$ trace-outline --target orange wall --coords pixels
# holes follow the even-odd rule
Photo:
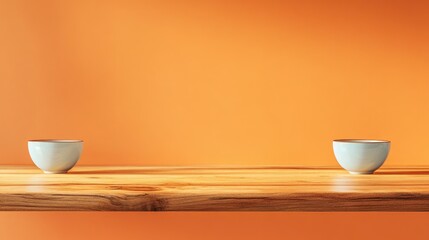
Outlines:
[[[26,140],[34,138],[80,138],[86,141],[84,154],[80,164],[131,164],[158,165],[253,164],[336,165],[330,141],[335,138],[383,138],[393,140],[392,151],[386,165],[424,165],[429,163],[428,137],[429,133],[429,66],[429,6],[426,1],[163,1],[110,1],[0,0],[0,88],[1,164],[32,164],[26,149]]]
[[[0,0],[0,164],[31,164],[26,148],[26,140],[34,138],[80,138],[85,140],[84,154],[79,164],[94,165],[190,165],[221,164],[336,165],[331,149],[331,140],[335,138],[381,138],[393,140],[392,151],[386,165],[427,165],[429,161],[429,109],[429,18],[427,1],[308,1],[166,1],[18,0]],[[141,213],[0,213],[0,239],[16,238],[73,239],[87,235],[114,239],[118,236],[185,239],[203,239],[236,238],[259,239],[300,233],[312,238],[325,235],[360,240],[368,235],[357,230],[369,228],[374,236],[405,237],[409,234],[424,234],[429,217],[417,214],[257,213],[247,214],[227,213],[216,215],[205,213],[155,214]]]
[[[42,215],[36,212],[26,213],[9,213],[1,212],[0,217],[0,239],[7,239],[77,240],[86,239],[90,240],[97,239],[108,240],[112,239],[142,240],[146,239],[155,240],[163,239],[170,240],[239,240],[243,239],[247,240],[320,239],[362,240],[373,239],[387,240],[398,239],[427,240],[429,236],[427,229],[429,222],[429,213],[266,213],[194,213],[124,213],[114,212],[86,213],[46,213]],[[25,218],[27,222],[21,221]]]

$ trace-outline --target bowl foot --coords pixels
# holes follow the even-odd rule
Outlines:
[[[46,174],[63,174],[67,173],[67,171],[42,171]]]
[[[349,171],[350,174],[357,175],[372,174],[374,173],[374,171],[370,172],[355,172]]]

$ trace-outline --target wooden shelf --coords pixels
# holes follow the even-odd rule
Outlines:
[[[27,166],[1,166],[0,171],[0,210],[15,210],[19,211],[36,210],[72,210],[95,211],[429,211],[429,168],[384,168],[371,175],[351,175],[340,169],[324,168],[259,167],[233,168],[153,167],[77,167],[67,174],[43,174],[38,168]]]

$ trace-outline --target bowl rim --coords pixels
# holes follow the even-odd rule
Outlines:
[[[73,139],[31,139],[33,140],[28,140],[28,142],[35,142],[52,143],[79,143],[83,142],[83,140]]]
[[[388,143],[392,142],[390,140],[374,139],[336,139],[332,141],[334,142],[351,143],[358,143],[371,144],[384,143]]]

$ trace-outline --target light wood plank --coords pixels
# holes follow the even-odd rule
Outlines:
[[[272,167],[127,167],[123,166],[99,167],[77,167],[67,174],[44,174],[37,168],[30,166],[0,166],[0,210],[72,210],[95,211],[429,211],[429,168],[385,168],[378,171],[373,175],[351,175],[341,169],[331,168]]]

